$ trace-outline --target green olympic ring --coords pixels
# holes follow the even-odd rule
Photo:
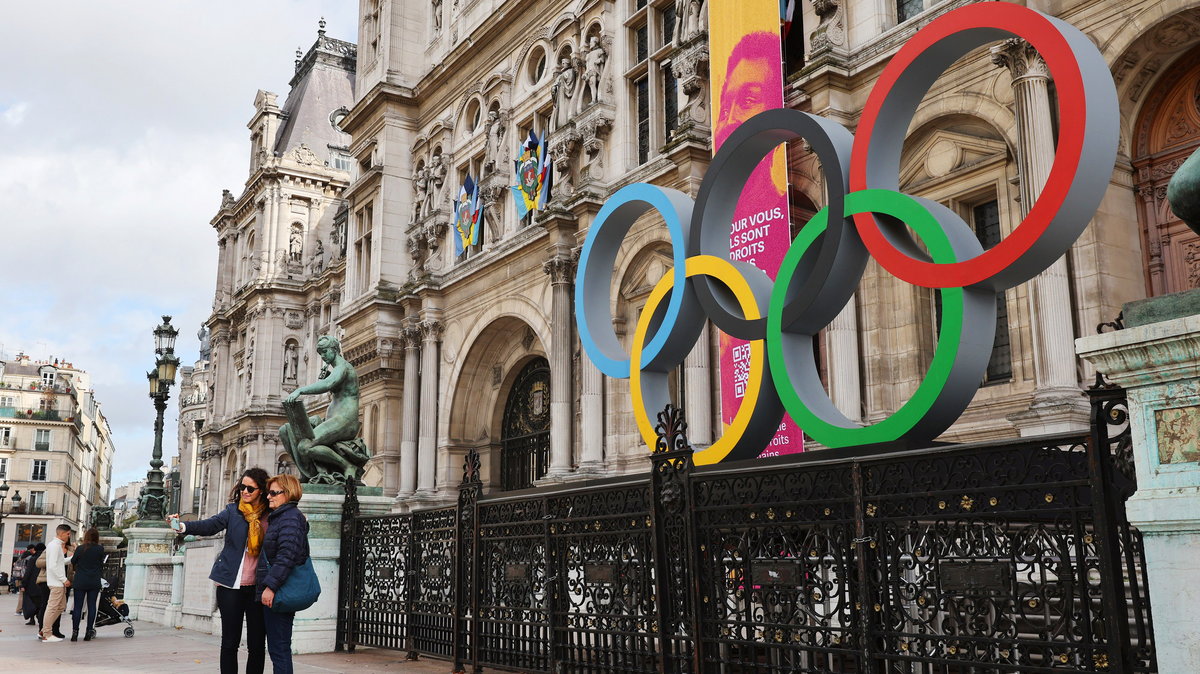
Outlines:
[[[828,208],[822,208],[800,231],[784,258],[771,296],[767,314],[766,341],[769,367],[776,390],[787,412],[811,437],[828,447],[847,447],[892,441],[904,436],[919,426],[940,403],[938,394],[954,377],[978,377],[980,359],[990,355],[991,344],[981,351],[979,345],[963,340],[973,331],[963,329],[966,320],[987,320],[985,315],[972,315],[964,294],[981,291],[953,287],[937,289],[942,299],[941,330],[929,370],[913,395],[897,412],[877,423],[863,427],[848,419],[837,409],[819,384],[811,342],[815,333],[784,332],[782,323],[788,290],[805,254],[827,228]],[[926,245],[933,260],[939,263],[959,261],[978,251],[957,250],[931,209],[941,205],[888,190],[870,189],[847,194],[845,203],[846,215],[873,213],[890,216],[909,226]],[[818,382],[815,386],[793,388],[792,382]],[[791,377],[793,368],[804,371],[804,376]],[[974,353],[961,353],[960,348],[968,349]]]

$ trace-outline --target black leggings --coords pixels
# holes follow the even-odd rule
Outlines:
[[[221,615],[222,633],[220,657],[220,670],[222,674],[238,674],[238,650],[241,639],[243,621],[246,626],[248,656],[245,672],[249,674],[263,674],[265,658],[265,629],[262,605],[255,601],[256,597],[255,588],[251,586],[234,589],[218,586],[216,590],[217,605]]]

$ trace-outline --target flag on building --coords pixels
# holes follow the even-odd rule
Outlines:
[[[780,0],[780,5],[782,28],[782,34],[785,38],[789,33],[793,22],[793,18],[796,10],[796,0]]]
[[[465,179],[455,203],[453,221],[454,231],[455,255],[461,256],[466,248],[479,242],[480,225],[483,218],[482,210],[479,198],[479,185],[468,175]]]
[[[517,184],[512,187],[519,217],[524,218],[530,211],[543,208],[549,199],[552,186],[552,171],[546,144],[531,130],[528,137],[522,145],[515,164]]]

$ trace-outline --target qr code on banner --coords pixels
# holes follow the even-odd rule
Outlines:
[[[749,371],[751,356],[750,344],[742,344],[732,347],[733,375],[735,397],[740,398],[744,397],[749,376]]]

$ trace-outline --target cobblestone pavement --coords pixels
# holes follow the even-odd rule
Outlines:
[[[218,672],[219,638],[205,633],[168,627],[140,621],[133,622],[137,634],[132,638],[124,638],[120,625],[98,628],[95,640],[90,641],[42,643],[36,637],[36,627],[25,625],[22,617],[13,614],[16,608],[16,595],[0,594],[0,672],[26,672],[69,671],[90,674],[136,672]],[[296,673],[337,672],[410,672],[414,674],[447,674],[452,670],[450,663],[435,660],[405,661],[401,652],[360,648],[354,654],[332,653],[293,656]],[[69,615],[63,619],[63,632],[69,636],[70,620]],[[246,653],[243,647],[239,660],[244,667]],[[270,671],[269,656],[266,670]]]

